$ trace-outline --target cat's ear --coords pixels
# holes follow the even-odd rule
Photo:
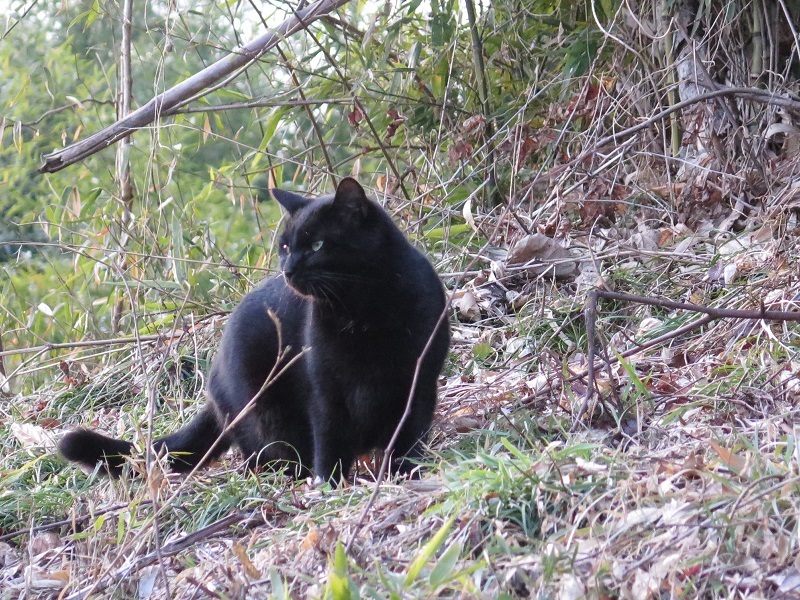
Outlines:
[[[311,200],[293,192],[275,188],[270,190],[271,194],[286,211],[291,215],[292,215],[300,209],[308,204]]]
[[[347,177],[342,180],[337,187],[334,199],[334,204],[344,209],[361,218],[366,217],[370,206],[370,202],[362,186],[353,178]]]

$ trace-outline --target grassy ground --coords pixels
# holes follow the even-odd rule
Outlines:
[[[242,474],[236,454],[188,479],[164,474],[158,464],[134,466],[146,477],[112,481],[65,466],[53,453],[53,439],[70,426],[87,424],[142,442],[152,419],[154,434],[171,430],[190,417],[202,401],[202,377],[220,329],[211,320],[176,335],[172,342],[73,351],[49,367],[54,379],[35,394],[4,401],[0,421],[0,586],[2,597],[279,598],[526,597],[593,598],[793,597],[799,581],[797,519],[800,501],[797,436],[797,331],[792,322],[730,319],[713,321],[638,353],[635,348],[700,318],[691,312],[617,301],[600,301],[597,315],[598,349],[610,362],[598,361],[597,390],[580,422],[575,420],[585,395],[586,336],[582,278],[598,276],[591,268],[559,282],[517,267],[497,251],[492,262],[481,258],[468,274],[445,273],[445,282],[455,287],[453,355],[441,380],[441,399],[423,477],[418,481],[374,483],[372,463],[362,460],[355,478],[341,489],[311,488],[306,482]],[[716,307],[791,310],[797,293],[795,231],[751,218],[744,230],[719,237],[674,226],[623,228],[633,211],[609,229],[571,236],[569,256],[599,268],[606,282],[618,290]],[[509,247],[524,236],[517,222],[505,215]]]

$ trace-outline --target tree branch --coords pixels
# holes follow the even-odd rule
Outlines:
[[[656,298],[598,289],[597,296],[603,298],[648,305],[677,310],[685,310],[705,314],[715,319],[731,318],[755,320],[790,321],[800,321],[800,311],[781,311],[761,309],[755,310],[726,309],[703,306],[691,303],[678,302],[662,298]]]
[[[44,163],[39,171],[45,173],[56,172],[89,156],[107,147],[136,130],[151,124],[164,116],[172,115],[180,107],[210,86],[239,70],[247,67],[280,42],[284,38],[304,29],[307,25],[346,4],[350,0],[320,0],[306,8],[296,11],[295,15],[287,19],[275,30],[271,30],[232,53],[152,99],[145,105],[106,128],[66,148],[52,152],[44,156]]]
[[[680,102],[669,107],[657,114],[633,126],[608,136],[601,139],[590,148],[584,151],[571,162],[577,163],[604,146],[612,143],[617,144],[622,140],[649,127],[673,113],[682,110],[691,105],[724,96],[737,96],[752,102],[784,107],[789,110],[800,111],[800,101],[790,97],[779,95],[775,92],[758,88],[738,87],[722,87]]]

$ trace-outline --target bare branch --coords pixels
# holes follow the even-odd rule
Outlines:
[[[172,115],[180,107],[217,82],[248,66],[278,44],[280,40],[303,29],[309,24],[345,4],[350,0],[320,0],[306,8],[296,11],[295,15],[287,19],[275,30],[271,30],[203,70],[152,99],[145,105],[106,128],[66,148],[52,152],[43,157],[45,162],[38,171],[46,173],[56,172],[89,156],[107,147],[136,130],[149,125],[164,116]]]

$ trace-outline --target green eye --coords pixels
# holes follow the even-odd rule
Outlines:
[[[317,240],[311,244],[311,247],[312,251],[316,252],[316,251],[320,250],[323,245],[323,241],[321,240]]]

